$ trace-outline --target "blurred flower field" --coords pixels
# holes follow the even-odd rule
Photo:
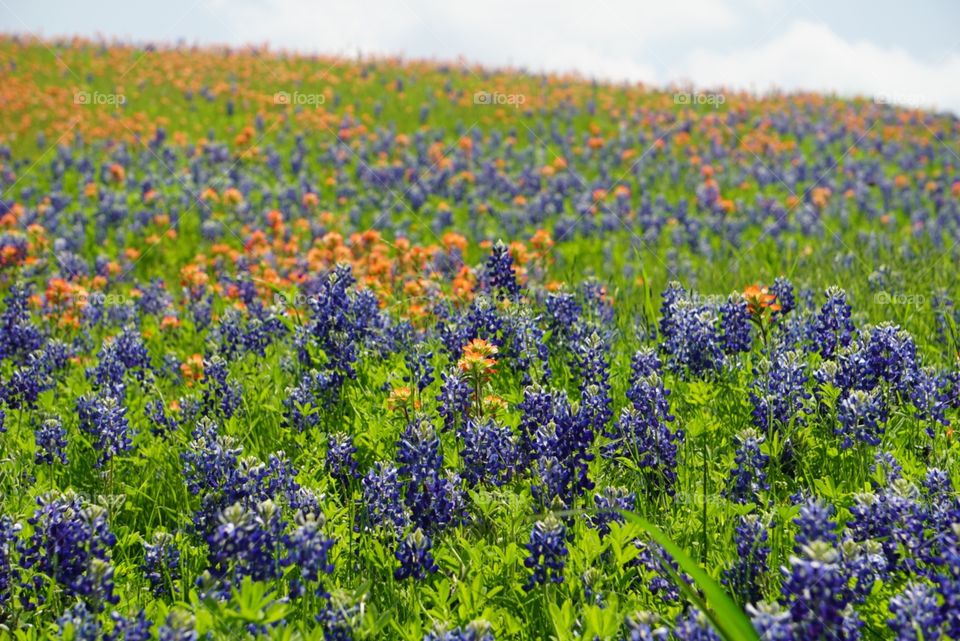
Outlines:
[[[5,35],[0,47],[0,638],[93,640],[282,639],[768,641],[960,638],[960,449],[953,429],[960,407],[957,262],[960,257],[960,123],[955,116],[813,94],[695,93],[421,60],[323,58],[252,49],[143,46]]]

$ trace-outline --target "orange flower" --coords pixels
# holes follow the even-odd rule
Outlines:
[[[122,182],[125,178],[125,170],[123,166],[115,163],[109,166],[109,171],[111,178],[114,182]]]
[[[770,292],[766,286],[750,285],[744,289],[742,294],[748,305],[748,308],[751,314],[756,315],[767,309],[771,311],[779,311],[781,306],[777,303],[776,295]]]
[[[402,386],[392,389],[386,403],[387,407],[390,411],[400,411],[406,413],[411,409],[415,410],[419,408],[419,401],[415,399],[412,389],[406,386]]]
[[[494,345],[483,339],[476,338],[463,347],[463,353],[458,363],[460,370],[470,375],[483,379],[487,378],[495,372],[496,361],[495,357],[499,349]]]
[[[193,382],[202,379],[204,372],[204,363],[202,354],[195,353],[180,365],[181,372],[188,385],[192,385]]]

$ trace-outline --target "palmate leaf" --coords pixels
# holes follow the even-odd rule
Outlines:
[[[639,526],[672,557],[682,570],[693,578],[695,584],[704,594],[703,599],[693,587],[675,572],[669,563],[662,564],[671,577],[688,599],[706,615],[717,632],[727,641],[760,641],[759,636],[745,613],[707,573],[675,543],[657,527],[640,516],[632,512],[622,511],[624,518],[629,522]]]

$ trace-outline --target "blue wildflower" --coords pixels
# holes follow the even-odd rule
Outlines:
[[[727,486],[723,495],[740,504],[753,503],[759,503],[759,493],[770,489],[766,479],[766,467],[769,462],[769,457],[761,452],[760,447],[765,439],[753,429],[748,429],[736,436],[737,448],[735,458],[735,466],[729,474]]]
[[[530,536],[530,540],[525,546],[529,553],[523,564],[533,571],[524,587],[528,591],[549,581],[556,583],[562,583],[564,579],[563,573],[566,563],[568,552],[566,541],[566,529],[562,523],[552,515],[548,515],[544,520],[535,523]]]
[[[181,556],[172,535],[162,531],[158,531],[153,534],[152,543],[144,543],[145,556],[142,568],[154,595],[159,596],[172,593],[175,589],[174,584],[180,580],[180,564]]]
[[[36,464],[52,464],[57,460],[62,466],[68,463],[66,449],[67,445],[66,432],[59,418],[51,417],[40,422],[35,429],[35,436],[36,450],[34,459]]]
[[[394,555],[401,565],[394,571],[395,579],[400,580],[412,577],[417,580],[422,580],[429,574],[436,573],[439,569],[434,561],[431,551],[432,544],[430,537],[419,528],[401,541]]]

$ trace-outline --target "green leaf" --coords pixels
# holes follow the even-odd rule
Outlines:
[[[635,513],[622,511],[626,520],[643,528],[655,542],[664,548],[685,573],[689,574],[706,597],[701,598],[694,589],[673,570],[669,563],[662,564],[689,600],[704,612],[720,635],[727,641],[760,641],[759,637],[745,613],[706,572],[661,530]]]

